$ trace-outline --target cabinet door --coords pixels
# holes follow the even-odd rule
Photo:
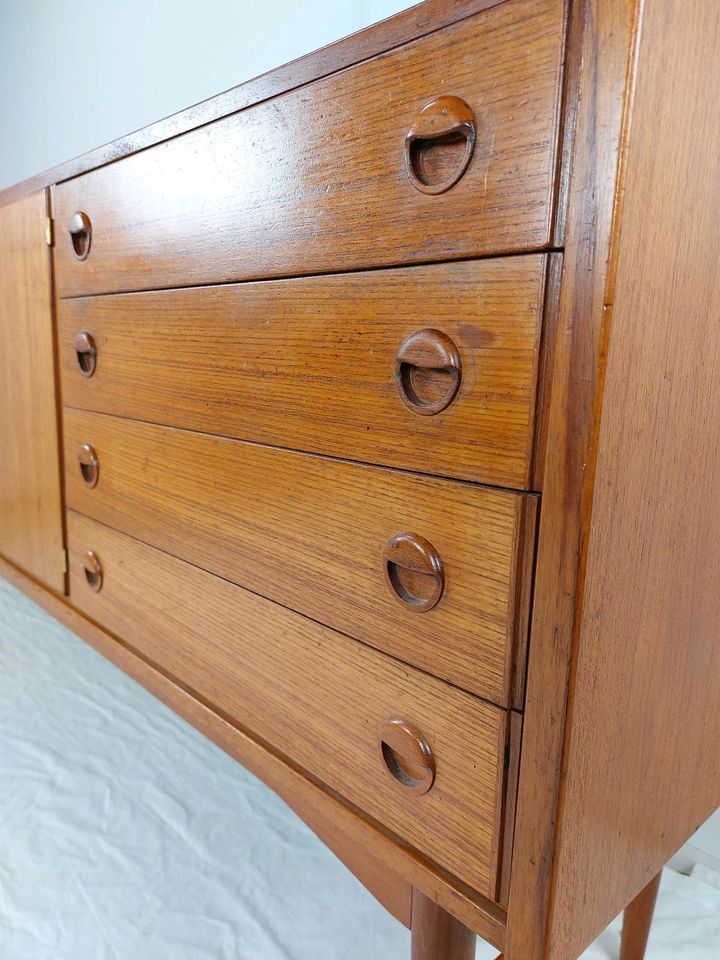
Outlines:
[[[65,566],[59,460],[50,258],[45,238],[46,204],[44,191],[0,208],[0,554],[53,590],[64,592]]]

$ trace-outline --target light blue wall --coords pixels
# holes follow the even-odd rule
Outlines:
[[[413,5],[403,0],[195,0],[0,0],[0,189],[139,128]]]

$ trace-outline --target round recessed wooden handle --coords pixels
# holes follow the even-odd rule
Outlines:
[[[381,723],[379,738],[379,748],[385,768],[396,783],[419,794],[427,793],[434,783],[436,770],[434,755],[426,739],[417,726],[404,718],[393,718]]]
[[[85,212],[78,211],[71,216],[68,226],[68,231],[70,235],[74,255],[79,261],[84,261],[89,254],[91,245],[92,235],[92,225],[89,217]]]
[[[476,142],[476,123],[473,111],[465,101],[456,96],[444,95],[435,98],[425,105],[416,116],[405,137],[405,163],[408,176],[414,188],[428,194],[439,194],[448,190],[458,182],[465,172],[470,162]]]
[[[395,380],[400,397],[410,410],[420,415],[434,415],[447,408],[453,401],[458,392],[461,383],[462,373],[460,354],[455,343],[447,334],[435,329],[423,329],[414,333],[405,340],[397,351],[395,362]]]
[[[83,481],[89,487],[95,487],[98,481],[99,473],[99,461],[95,449],[89,444],[83,444],[78,451],[78,461]]]
[[[92,335],[85,331],[81,331],[76,334],[74,341],[74,346],[78,368],[84,377],[89,378],[94,374],[97,362],[97,349],[95,341]]]
[[[88,549],[83,560],[83,566],[86,580],[90,588],[96,592],[100,592],[103,582],[103,572],[101,563],[94,551]]]
[[[425,612],[434,608],[441,598],[445,584],[444,565],[435,547],[426,539],[418,534],[407,532],[392,537],[384,549],[385,578],[394,595],[409,609],[415,612]]]

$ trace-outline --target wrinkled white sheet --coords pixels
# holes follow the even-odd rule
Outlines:
[[[400,960],[409,956],[409,936],[277,797],[226,755],[7,583],[0,580],[0,960]],[[666,871],[648,960],[716,960],[720,954],[720,891],[701,877],[688,878]],[[612,927],[586,955],[587,960],[608,960],[617,956],[617,930]],[[477,959],[490,960],[497,952],[479,941]]]

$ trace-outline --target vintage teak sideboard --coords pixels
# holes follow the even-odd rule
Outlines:
[[[468,960],[477,932],[511,960],[573,960],[627,904],[624,960],[641,958],[659,869],[720,802],[720,147],[720,5],[699,0],[430,0],[383,23],[0,193],[0,464],[2,573],[279,792],[412,935],[414,960]]]

